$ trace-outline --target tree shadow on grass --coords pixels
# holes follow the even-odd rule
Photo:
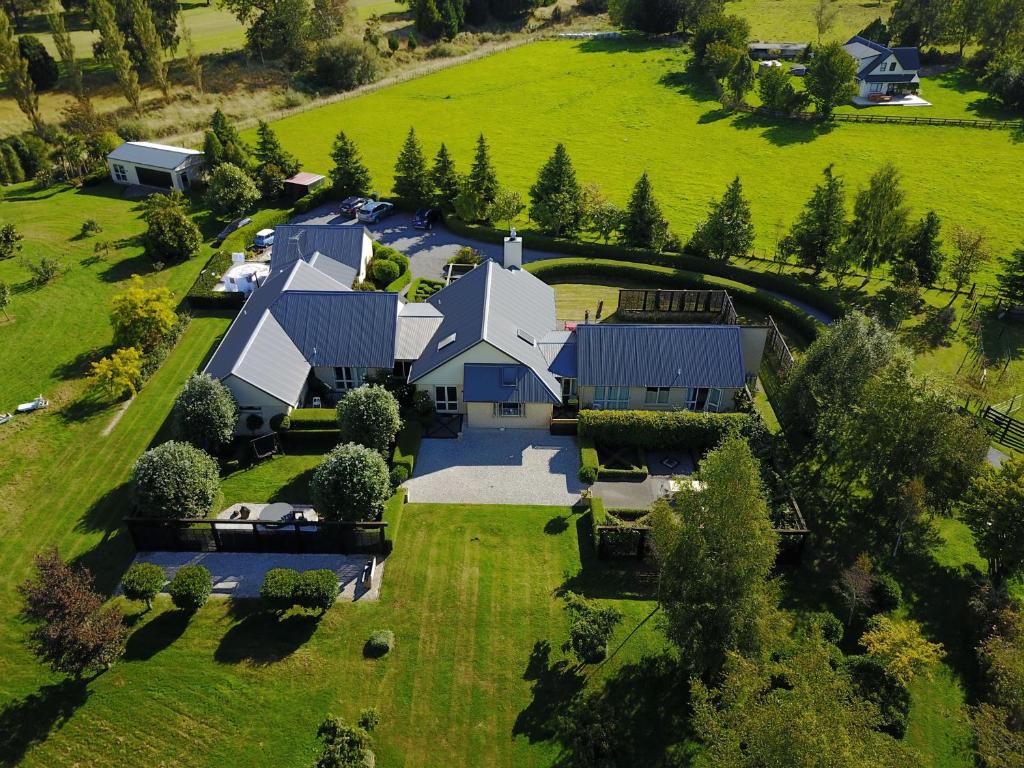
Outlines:
[[[268,500],[270,503],[279,502],[306,502],[312,498],[309,484],[315,468],[310,468],[294,476],[286,483],[275,490]]]
[[[597,556],[592,534],[591,518],[589,514],[576,516],[576,531],[581,563],[581,569],[576,574],[567,574],[565,580],[555,592],[560,595],[568,591],[590,598],[651,600],[655,598],[657,590],[657,572],[653,563],[634,560],[600,560]]]
[[[545,534],[552,535],[558,535],[568,530],[569,524],[569,518],[564,515],[557,515],[546,522],[543,529]]]
[[[135,275],[145,275],[154,271],[154,263],[144,252],[115,262],[98,274],[104,282],[115,283],[123,281]],[[138,243],[127,243],[127,245],[138,245]]]
[[[90,693],[86,681],[66,680],[60,683],[44,686],[34,693],[6,704],[0,712],[0,765],[11,766],[19,764],[30,748],[46,740],[55,730],[59,730],[71,717],[78,708],[85,703]]]
[[[513,735],[525,736],[532,743],[550,740],[557,733],[557,719],[564,709],[582,690],[585,684],[585,679],[574,665],[564,658],[551,663],[551,644],[546,640],[537,640],[534,645],[523,678],[532,681],[532,701],[517,715],[512,731]]]
[[[171,645],[181,637],[188,625],[192,614],[182,610],[172,609],[159,614],[135,630],[128,639],[124,657],[126,661],[146,661]]]
[[[710,84],[706,75],[692,64],[684,70],[665,73],[659,80],[657,84],[700,102],[717,101],[717,95],[714,89]]]
[[[92,364],[113,351],[113,345],[90,349],[58,364],[53,370],[53,375],[63,380],[67,380],[81,378],[89,374],[91,365]]]
[[[63,407],[59,412],[59,417],[64,424],[71,424],[86,421],[111,408],[111,402],[94,392],[90,392]]]
[[[810,143],[820,137],[828,134],[834,129],[835,124],[831,122],[822,123],[816,121],[790,120],[782,118],[774,119],[751,113],[747,113],[736,118],[732,123],[734,127],[743,130],[761,130],[764,137],[773,144],[780,147]]]
[[[260,611],[255,606],[250,614],[231,627],[222,639],[214,655],[216,661],[223,664],[248,663],[255,666],[266,666],[282,661],[294,653],[312,637],[319,623],[319,616],[295,612],[282,618],[273,613]]]

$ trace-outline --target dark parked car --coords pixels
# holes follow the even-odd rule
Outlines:
[[[368,198],[353,196],[347,198],[341,202],[339,209],[340,213],[350,217],[354,217],[361,206],[368,202]]]
[[[419,229],[428,230],[432,229],[433,225],[440,222],[441,219],[440,210],[432,208],[422,208],[417,210],[412,219],[412,227]]]
[[[215,240],[215,245],[218,246],[231,234],[238,229],[251,223],[251,218],[247,217],[243,217],[233,221],[224,228],[217,236]]]
[[[358,209],[357,216],[358,221],[364,223],[375,224],[393,213],[394,209],[394,204],[386,202],[369,200]]]

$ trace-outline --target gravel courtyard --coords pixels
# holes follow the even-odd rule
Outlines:
[[[574,437],[568,436],[552,436],[545,430],[477,430],[466,428],[459,439],[424,439],[416,461],[414,477],[406,483],[409,501],[415,503],[518,504],[567,506],[576,503],[584,486],[578,482],[579,456]]]

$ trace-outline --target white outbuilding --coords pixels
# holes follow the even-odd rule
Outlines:
[[[184,192],[189,190],[200,179],[205,163],[204,153],[197,150],[147,142],[136,141],[124,143],[107,156],[108,166],[112,180],[116,183],[124,185],[138,185],[162,189],[173,189]]]

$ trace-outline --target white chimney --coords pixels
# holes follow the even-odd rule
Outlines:
[[[522,238],[517,235],[516,230],[512,228],[508,237],[504,237],[503,265],[506,269],[522,267]]]

